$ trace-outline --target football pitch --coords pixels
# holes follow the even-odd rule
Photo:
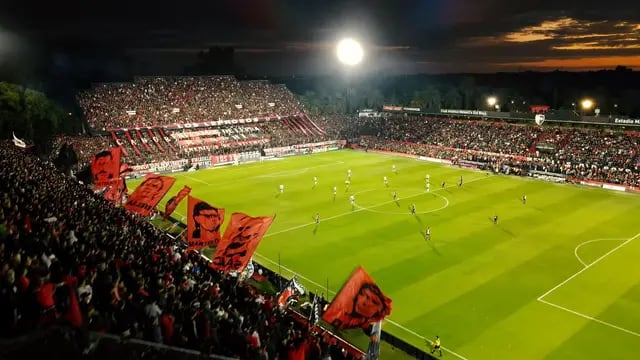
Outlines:
[[[274,222],[257,249],[254,260],[278,272],[280,260],[282,275],[288,278],[294,273],[310,291],[326,292],[327,283],[331,299],[357,265],[362,265],[394,304],[382,329],[428,351],[425,340],[440,335],[447,359],[636,359],[640,351],[640,196],[566,184],[560,185],[529,179],[497,175],[395,156],[346,150],[251,164],[172,174],[178,180],[159,206],[162,210],[167,199],[187,183],[193,188],[192,195],[227,210],[227,220],[232,212],[244,212],[252,216],[277,214]],[[187,202],[183,200],[173,217],[184,216]],[[350,190],[345,189],[347,169],[352,171]],[[425,189],[425,174],[430,174],[430,192]],[[431,228],[431,240],[424,238],[425,228]],[[355,208],[349,204],[349,195],[355,195]],[[410,204],[415,204],[416,215],[410,214]],[[280,183],[286,187],[281,195],[278,190]],[[333,197],[332,186],[337,186],[337,197]],[[319,184],[313,187],[313,176],[317,176]],[[321,217],[317,226],[314,219],[316,213]],[[382,182],[385,175],[389,181],[388,187]],[[493,223],[493,215],[498,215],[498,224]],[[457,186],[462,175],[463,186]],[[398,200],[391,198],[395,190]]]

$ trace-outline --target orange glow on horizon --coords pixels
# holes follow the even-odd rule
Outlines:
[[[539,61],[515,63],[509,63],[499,64],[500,67],[517,68],[527,68],[539,70],[553,70],[557,69],[566,70],[590,70],[613,69],[619,65],[625,66],[636,70],[640,69],[640,56],[611,56],[609,57],[589,57],[565,59],[547,59]]]

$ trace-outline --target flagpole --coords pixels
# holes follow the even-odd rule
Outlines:
[[[326,289],[327,299],[328,301],[330,297],[329,288],[329,280],[327,276],[326,281]]]
[[[281,256],[279,252],[278,254],[278,273],[279,275],[278,280],[279,278],[278,284],[279,290],[282,290],[282,286],[281,281],[282,283],[281,263]]]

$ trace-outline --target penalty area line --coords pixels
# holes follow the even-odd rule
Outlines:
[[[537,300],[541,300],[557,289],[564,285],[574,278],[593,266],[611,254],[629,243],[639,237],[640,237],[640,233],[639,233],[628,239],[621,244],[617,246],[598,258],[594,261],[588,264],[583,268],[563,281],[546,292],[542,295],[537,298]]]
[[[274,265],[279,266],[286,271],[314,285],[318,286],[319,289],[325,289],[330,293],[335,295],[337,293],[334,291],[326,288],[326,285],[322,285],[304,276],[285,266],[280,263],[274,261],[266,256],[261,254],[256,251],[254,254],[270,263]],[[407,328],[392,320],[388,318],[385,318],[384,321],[389,323],[398,328],[423,340],[427,341],[431,346],[434,343],[429,339],[423,336],[412,330]],[[442,346],[441,348],[445,351],[458,358],[462,360],[469,360],[469,359],[447,348]]]

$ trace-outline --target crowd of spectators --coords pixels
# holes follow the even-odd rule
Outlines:
[[[511,166],[539,171],[554,172],[582,180],[592,180],[636,187],[640,186],[640,134],[632,132],[612,131],[613,130],[528,125],[414,116],[392,116],[384,118],[353,118],[349,121],[359,125],[360,135],[365,137],[364,145],[377,149],[401,152],[437,158],[470,160],[479,156],[496,167]],[[544,149],[537,147],[544,144]]]
[[[79,339],[86,339],[86,331],[106,332],[243,359],[340,359],[348,357],[336,345],[327,343],[324,338],[296,325],[287,317],[274,310],[274,298],[264,294],[228,275],[213,271],[198,253],[186,251],[183,244],[160,231],[144,219],[111,204],[81,184],[57,171],[51,163],[28,155],[4,142],[0,147],[0,331],[2,337],[24,334],[34,329],[55,326],[68,326],[77,330]],[[91,343],[83,343],[82,347],[90,351]]]
[[[159,126],[176,123],[185,123],[231,119],[241,119],[272,115],[292,115],[300,112],[301,105],[295,97],[285,86],[271,83],[267,81],[238,81],[234,76],[204,76],[200,77],[150,77],[136,78],[132,83],[107,83],[97,84],[91,89],[78,94],[78,101],[90,126],[94,129],[104,129],[127,128],[143,126]]]

